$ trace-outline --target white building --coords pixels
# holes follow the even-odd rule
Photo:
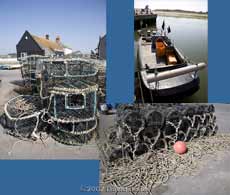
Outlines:
[[[60,45],[63,49],[64,51],[64,55],[68,55],[73,53],[73,52],[72,48],[69,47],[63,44],[60,40],[60,36],[57,36],[56,39],[56,43]]]

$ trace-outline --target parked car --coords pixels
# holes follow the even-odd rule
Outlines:
[[[10,66],[9,65],[1,64],[0,66],[0,70],[9,70],[10,68]]]

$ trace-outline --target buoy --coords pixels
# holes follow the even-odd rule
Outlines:
[[[181,141],[177,141],[173,146],[174,150],[177,154],[182,154],[186,153],[187,149],[185,142]]]

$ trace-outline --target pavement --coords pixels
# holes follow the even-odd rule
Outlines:
[[[152,193],[154,195],[224,195],[230,195],[230,168],[229,164],[230,160],[230,151],[219,152],[214,156],[208,156],[205,160],[204,164],[195,176],[184,176],[176,178],[171,178],[167,184],[155,189]],[[8,135],[4,133],[4,129],[0,125],[0,159],[99,159],[99,153],[94,139],[91,144],[80,146],[67,146],[59,143],[50,138],[49,138],[42,143],[41,141],[32,142],[26,141],[22,141],[14,137]],[[12,90],[16,87],[10,82],[16,80],[20,80],[20,72],[17,70],[4,71],[0,71],[0,78],[2,81],[0,85],[0,89],[1,93],[0,98],[0,111],[7,100],[16,95]],[[216,109],[217,122],[220,133],[230,133],[230,104],[214,104]],[[101,115],[99,123],[99,129],[104,131],[114,123],[114,115]],[[102,192],[101,195],[114,195],[117,193],[111,192],[106,193]],[[119,193],[116,195],[125,195],[130,193]]]

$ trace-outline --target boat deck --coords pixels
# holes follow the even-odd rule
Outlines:
[[[193,72],[181,75],[167,79],[161,80],[157,82],[147,82],[147,80],[146,76],[149,74],[155,74],[152,72],[153,73],[148,73],[147,69],[153,69],[167,67],[173,67],[177,68],[177,64],[173,65],[167,65],[165,59],[163,58],[157,58],[156,56],[156,52],[152,52],[151,49],[151,42],[146,42],[141,39],[139,43],[139,59],[141,63],[140,64],[142,79],[148,89],[153,90],[165,90],[177,88],[177,87],[186,85],[190,83],[195,79],[194,76],[194,70]]]
[[[147,64],[148,68],[151,69],[166,67],[174,66],[176,65],[166,65],[166,62],[164,58],[158,58],[157,59],[156,54],[155,52],[151,52],[151,42],[147,42],[140,40],[142,41],[140,45],[140,47],[139,49],[141,50],[142,58],[142,63],[143,65]],[[147,67],[142,67],[140,68],[144,69]]]
[[[165,66],[165,62],[162,60],[157,60],[156,55],[156,53],[149,52],[151,51],[151,43],[142,43],[140,48],[142,53],[143,58],[142,60],[143,64],[147,64],[149,69],[153,69],[158,67],[161,66]],[[141,67],[144,68],[146,67]]]

